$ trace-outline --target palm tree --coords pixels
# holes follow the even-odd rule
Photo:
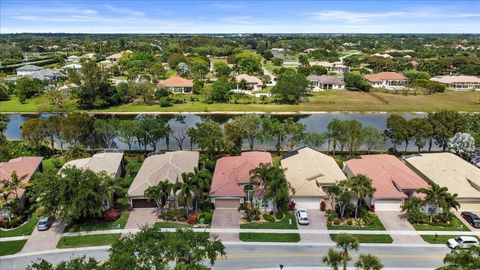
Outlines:
[[[11,179],[5,181],[9,182],[8,185],[8,189],[10,189],[14,193],[17,200],[19,199],[18,191],[19,189],[23,189],[28,186],[28,183],[23,182],[27,177],[29,175],[24,175],[19,177],[16,172],[17,171],[13,171],[11,175]]]
[[[458,210],[460,207],[460,203],[457,201],[458,195],[457,193],[451,194],[452,193],[447,193],[447,194],[444,198],[444,210],[448,216],[450,216],[450,212],[452,208],[456,210]]]
[[[354,264],[358,269],[367,270],[380,270],[384,267],[381,263],[380,259],[377,257],[373,255],[367,254],[361,254],[360,253],[358,261]]]
[[[13,191],[10,187],[10,181],[5,179],[0,181],[0,193],[2,196],[6,205],[8,202],[8,198],[13,192]]]
[[[187,208],[187,212],[192,206],[192,202],[195,197],[196,194],[198,194],[198,185],[196,181],[190,177],[189,176],[186,172],[182,173],[182,182],[179,182],[175,184],[173,188],[177,197],[182,198],[185,202],[185,207]]]
[[[251,177],[250,178],[250,182],[259,186],[263,186],[269,173],[270,173],[271,164],[269,163],[260,163],[259,166],[254,169],[253,168],[250,172]]]
[[[418,223],[419,221],[418,219],[414,220],[413,217],[415,217],[414,213],[418,213],[421,211],[421,207],[424,205],[424,201],[416,197],[412,197],[407,200],[401,205],[401,209],[406,215],[411,223]]]
[[[103,172],[100,173],[99,176],[106,188],[107,192],[107,197],[109,205],[109,207],[112,207],[114,203],[114,196],[115,190],[119,188],[118,184],[117,186],[118,180],[118,179],[113,178],[103,171]]]
[[[157,186],[158,186],[159,197],[161,202],[161,209],[159,210],[162,210],[165,206],[169,196],[171,195],[173,187],[173,182],[172,184],[169,180],[166,180],[159,182]]]
[[[196,204],[198,200],[203,200],[208,197],[209,190],[211,185],[212,177],[211,173],[207,170],[200,170],[196,167],[195,167],[193,172],[188,173],[188,177],[193,181],[197,183],[197,191],[196,198],[197,196],[196,202]]]
[[[433,216],[437,213],[438,207],[445,207],[445,198],[449,195],[448,192],[448,188],[444,187],[440,187],[438,184],[431,182],[429,188],[424,188],[418,189],[418,192],[424,193],[426,195],[425,197],[425,201],[430,203],[434,205],[435,207],[435,212],[433,213],[429,213],[430,217],[430,222],[434,221],[433,220]]]
[[[341,252],[334,249],[329,249],[327,253],[322,259],[323,263],[333,268],[333,270],[338,270],[340,265],[342,265],[343,260],[343,256]]]
[[[480,269],[480,247],[473,246],[468,249],[458,250],[453,250],[448,254],[445,257],[443,261],[446,266],[438,268],[438,270],[455,270]]]
[[[159,210],[161,210],[162,206],[162,203],[160,197],[160,189],[158,185],[154,185],[156,186],[149,186],[144,192],[144,196],[150,201],[154,201],[156,204]]]
[[[350,250],[358,250],[359,248],[359,239],[351,235],[343,234],[341,234],[337,236],[336,241],[336,245],[337,247],[342,249],[342,256],[343,270],[347,270],[347,264],[351,259],[348,252]]]
[[[358,209],[362,201],[365,197],[369,196],[373,196],[373,195],[376,190],[372,185],[372,180],[368,177],[365,175],[358,175],[349,179],[348,182],[350,189],[350,190],[357,198],[357,202],[355,206],[355,218],[357,218],[358,214]]]

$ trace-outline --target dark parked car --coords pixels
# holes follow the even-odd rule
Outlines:
[[[40,217],[39,221],[37,225],[37,230],[40,231],[45,231],[49,229],[52,225],[54,221],[54,218],[52,217]]]
[[[461,215],[472,227],[476,228],[480,228],[480,218],[475,214],[471,212],[462,212]]]

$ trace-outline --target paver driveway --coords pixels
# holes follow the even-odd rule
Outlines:
[[[480,232],[480,228],[475,228],[470,225],[461,215],[462,210],[457,212],[455,212],[455,214],[461,221],[466,226],[472,231],[476,231]],[[480,217],[480,211],[468,211],[466,212],[471,212],[475,214]]]
[[[375,212],[385,227],[387,231],[415,231],[414,227],[409,223],[402,212],[392,211],[379,211]],[[393,239],[393,243],[400,244],[426,244],[423,240],[420,235],[391,235],[392,239]]]
[[[156,221],[158,217],[158,209],[156,208],[134,208],[131,212],[127,221],[125,228],[128,229],[135,229],[140,228],[146,225],[149,226],[155,224]]]
[[[220,209],[215,209],[213,214],[212,223],[212,228],[231,228],[238,229],[240,222],[240,214],[237,209],[222,208]],[[223,241],[239,241],[239,233],[217,233],[216,235]]]
[[[39,231],[35,228],[34,230],[21,251],[21,253],[36,252],[36,251],[51,250],[56,249],[56,247],[66,226],[63,222],[56,220],[49,230],[45,231]]]
[[[332,242],[329,234],[302,234],[302,231],[309,230],[327,230],[326,219],[324,213],[319,210],[307,210],[309,217],[310,221],[310,225],[302,225],[298,224],[298,227],[301,238],[301,242],[310,243],[330,243]]]

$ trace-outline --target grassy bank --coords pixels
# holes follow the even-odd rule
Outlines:
[[[161,107],[158,105],[122,105],[95,111],[96,112],[197,112],[230,111],[248,112],[248,111],[271,112],[327,111],[353,111],[364,112],[369,111],[392,112],[415,112],[420,111],[425,112],[445,110],[478,111],[480,104],[480,92],[457,92],[449,91],[432,95],[407,95],[376,92],[372,93],[368,93],[348,91],[328,91],[313,94],[298,105],[274,104],[207,104],[197,101],[192,103],[188,97],[184,99],[188,102],[181,104],[176,104],[170,107]],[[20,104],[14,96],[11,100],[0,102],[0,111],[5,112],[35,112],[39,110],[34,98],[30,100],[25,104]]]
[[[17,228],[10,230],[5,231],[1,230],[0,231],[0,238],[8,237],[12,237],[29,235],[32,233],[35,227],[38,222],[38,218],[34,216],[24,224]]]
[[[445,244],[449,239],[458,237],[458,235],[421,235],[421,236],[425,242],[432,244]],[[477,239],[479,238],[477,237],[476,237]]]
[[[68,248],[83,247],[96,246],[111,245],[120,238],[121,234],[103,234],[101,235],[97,235],[75,236],[65,236],[61,238],[57,245],[57,248]]]
[[[250,223],[241,224],[240,227],[242,229],[298,229],[295,216],[291,213],[286,213],[284,218],[281,220],[273,222],[269,222],[267,221],[259,223],[254,222]],[[289,219],[290,221],[291,219],[291,225],[290,223]]]
[[[240,240],[246,242],[296,242],[300,241],[300,235],[297,233],[263,233],[240,233],[239,236]]]
[[[360,243],[391,243],[394,241],[393,240],[390,235],[386,234],[379,235],[369,234],[354,234],[352,236],[358,239]],[[332,241],[336,242],[336,240],[339,235],[340,234],[330,234]]]
[[[185,223],[170,222],[164,221],[160,221],[162,222],[156,222],[154,225],[155,228],[192,228],[193,226],[189,224]]]
[[[17,241],[12,241],[0,242],[0,256],[3,256],[15,254],[21,251],[27,240],[21,240]]]
[[[421,224],[413,224],[414,228],[418,231],[470,231],[470,229],[460,220],[457,217],[453,216],[451,222],[448,224],[433,223]]]

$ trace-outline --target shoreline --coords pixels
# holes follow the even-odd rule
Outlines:
[[[124,112],[94,111],[87,111],[77,110],[77,112],[85,112],[91,115],[139,115],[141,114],[150,115],[202,115],[219,114],[234,115],[249,114],[272,115],[310,115],[333,114],[366,114],[364,115],[373,114],[404,114],[425,115],[430,112],[406,111],[402,112],[394,111],[396,112],[382,111],[290,111],[284,112],[274,111],[270,112],[258,111],[212,111],[208,112],[202,111],[197,112],[193,111],[185,112],[175,111],[169,112],[162,111],[154,112],[150,111],[146,112],[141,111],[135,112]],[[11,115],[19,114],[20,115],[28,115],[51,114],[64,114],[68,112],[1,112],[0,110],[0,114]],[[457,111],[461,113],[476,114],[480,113],[480,112]]]

